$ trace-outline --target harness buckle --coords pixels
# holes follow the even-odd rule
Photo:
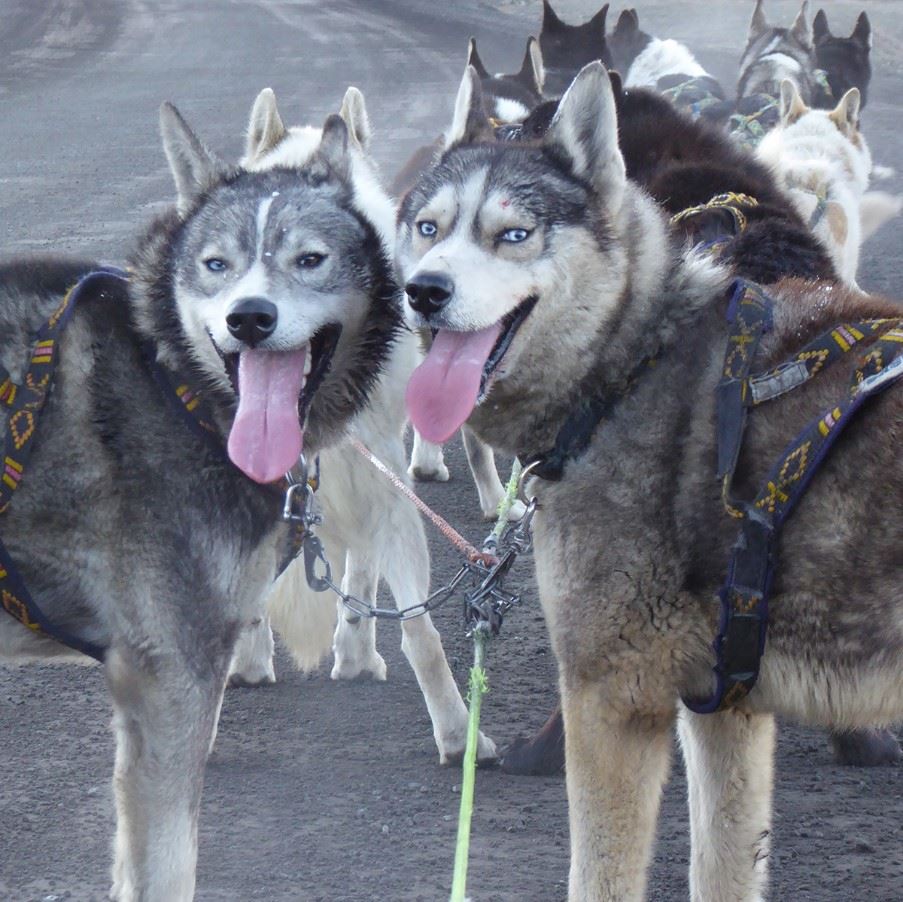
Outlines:
[[[903,354],[896,357],[882,370],[874,374],[863,379],[858,385],[854,391],[854,395],[868,394],[876,390],[885,384],[903,376]]]

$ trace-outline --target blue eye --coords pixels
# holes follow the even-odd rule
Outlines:
[[[228,264],[222,259],[213,257],[203,261],[207,269],[213,272],[220,272],[224,271],[228,268]]]
[[[531,233],[531,231],[523,228],[512,228],[502,232],[499,237],[501,241],[512,243],[520,243],[527,239]]]
[[[300,255],[296,261],[297,265],[302,268],[314,268],[318,266],[326,259],[326,255],[319,253],[313,252]]]
[[[428,238],[435,237],[438,231],[436,223],[432,221],[422,221],[417,224],[418,231],[421,235]]]

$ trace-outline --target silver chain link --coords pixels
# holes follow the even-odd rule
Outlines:
[[[505,613],[521,601],[519,595],[504,591],[501,585],[517,557],[532,549],[532,521],[536,506],[536,499],[529,499],[524,517],[506,528],[495,547],[490,548],[489,538],[483,549],[497,556],[497,563],[491,566],[478,562],[465,562],[448,583],[430,594],[424,601],[400,610],[382,608],[344,592],[332,579],[332,570],[323,545],[312,528],[322,523],[322,516],[315,510],[315,489],[309,482],[306,461],[302,455],[296,468],[286,475],[288,486],[286,490],[282,517],[285,522],[303,522],[306,532],[302,547],[306,579],[311,589],[317,592],[332,591],[338,596],[347,610],[359,617],[393,620],[401,622],[421,616],[441,606],[459,592],[463,591],[465,621],[470,631],[482,622],[488,623],[493,632],[497,632]]]

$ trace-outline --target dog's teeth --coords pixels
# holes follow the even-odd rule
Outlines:
[[[304,370],[304,374],[305,378],[310,373],[312,365],[310,344],[308,344],[307,348],[307,352],[305,357]]]

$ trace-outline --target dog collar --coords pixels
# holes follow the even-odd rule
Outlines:
[[[661,351],[646,357],[633,369],[622,390],[605,396],[591,396],[581,399],[560,428],[552,448],[537,454],[517,454],[518,458],[531,475],[549,481],[561,481],[565,466],[569,461],[579,458],[589,446],[593,434],[600,423],[610,417],[620,402],[626,397],[643,374],[653,367]]]

